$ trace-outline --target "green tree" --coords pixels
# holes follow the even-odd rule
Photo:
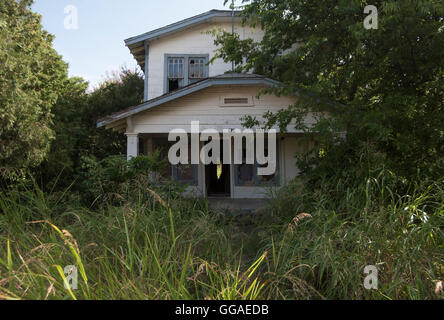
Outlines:
[[[132,106],[139,105],[143,101],[144,85],[143,74],[139,71],[122,68],[119,72],[114,74],[106,80],[98,85],[89,95],[86,107],[82,115],[82,121],[87,127],[87,139],[83,140],[79,147],[86,155],[96,157],[101,160],[108,156],[126,152],[126,137],[121,133],[103,128],[96,128],[98,119]]]
[[[1,0],[0,5],[0,178],[11,179],[18,177],[27,169],[36,166],[44,159],[54,134],[51,128],[51,109],[60,95],[63,82],[67,80],[67,66],[52,47],[53,36],[41,28],[41,16],[31,11],[30,7],[33,1],[29,0]]]
[[[124,154],[126,147],[126,137],[121,133],[96,127],[97,120],[112,113],[140,103],[143,98],[143,87],[144,83],[142,75],[138,72],[124,69],[105,80],[90,92],[87,92],[87,83],[79,78],[72,78],[66,81],[63,86],[63,94],[54,106],[52,110],[54,117],[52,128],[55,133],[55,140],[52,141],[50,150],[47,157],[39,167],[34,171],[34,175],[41,184],[51,189],[55,183],[57,188],[64,188],[73,183],[82,168],[82,158],[87,157],[100,161],[111,155]]]
[[[346,168],[366,150],[372,155],[378,154],[384,163],[405,176],[415,176],[419,170],[425,174],[438,174],[442,168],[444,145],[444,84],[443,71],[444,51],[444,2],[437,0],[375,0],[370,2],[358,0],[337,1],[325,0],[254,0],[243,1],[245,22],[264,29],[265,35],[262,41],[240,40],[239,35],[233,35],[228,32],[218,32],[215,43],[221,46],[217,56],[227,61],[234,61],[239,72],[252,71],[281,81],[284,86],[271,90],[277,95],[297,92],[300,97],[298,103],[279,113],[266,115],[267,125],[280,124],[283,129],[293,119],[300,119],[308,112],[329,112],[330,118],[323,117],[314,128],[305,128],[298,122],[300,126],[308,131],[317,132],[318,145],[324,148],[323,159],[316,159],[321,162],[331,160],[329,168],[335,170]],[[370,4],[377,7],[379,22],[378,29],[364,29],[364,7]],[[348,140],[339,147],[332,132],[343,131],[346,127]],[[247,125],[258,124],[255,119],[247,118]],[[340,150],[333,160],[328,157],[336,151]]]
[[[33,172],[34,175],[42,185],[52,188],[51,183],[57,183],[57,187],[64,188],[73,182],[76,170],[82,150],[78,147],[79,141],[87,138],[86,134],[90,130],[83,122],[82,112],[85,110],[88,96],[87,91],[88,83],[80,78],[70,78],[64,83],[63,92],[52,109],[53,119],[53,123],[51,127],[55,134],[55,138],[51,143],[50,149],[44,161]]]

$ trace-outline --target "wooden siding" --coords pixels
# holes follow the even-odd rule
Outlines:
[[[213,58],[217,48],[214,44],[214,39],[212,35],[205,32],[215,29],[223,29],[231,32],[232,27],[231,23],[209,23],[195,27],[167,37],[150,42],[149,46],[148,89],[148,100],[152,99],[164,94],[164,60],[165,54],[209,54],[209,59]],[[263,32],[259,29],[252,29],[248,27],[242,27],[241,23],[236,23],[235,30],[240,35],[241,39],[251,38],[258,41],[263,38]],[[209,66],[209,77],[223,74],[227,71],[231,70],[231,63],[224,63],[221,59],[217,59],[214,63]]]
[[[190,133],[190,126],[192,121],[199,121],[201,130],[209,128],[214,128],[222,133],[222,129],[243,129],[242,124],[242,118],[247,115],[257,116],[260,120],[265,112],[270,111],[275,112],[288,106],[295,103],[297,97],[277,97],[273,95],[263,95],[257,98],[257,96],[261,89],[260,87],[220,86],[205,89],[154,108],[140,113],[132,117],[133,129],[135,133],[168,133],[173,129],[183,129]],[[226,97],[231,95],[238,96],[246,96],[253,97],[253,106],[239,107],[220,107],[220,100],[222,96]],[[300,132],[290,125],[288,131],[294,133]],[[309,124],[314,122],[313,117],[309,116],[305,122]]]
[[[296,102],[297,97],[277,97],[273,95],[263,95],[259,98],[256,97],[262,88],[256,87],[239,87],[221,86],[208,88],[133,116],[132,122],[134,131],[141,134],[158,134],[163,133],[165,137],[173,129],[180,128],[190,132],[191,121],[199,121],[201,130],[212,127],[222,133],[222,129],[235,128],[243,129],[241,118],[247,115],[257,115],[260,119],[265,111],[276,111]],[[285,135],[284,139],[279,141],[279,173],[281,178],[279,187],[245,186],[234,186],[234,169],[232,169],[231,175],[232,187],[232,198],[265,198],[277,190],[299,174],[299,170],[296,165],[295,155],[297,151],[304,149],[304,145],[300,143],[302,134],[293,127],[289,127],[289,134]],[[220,96],[253,96],[253,107],[220,107]],[[205,187],[204,166],[199,164],[198,186],[190,187],[186,193],[191,196],[205,196]],[[308,118],[306,123],[312,123],[314,118]],[[151,144],[148,139],[148,150],[151,150]]]

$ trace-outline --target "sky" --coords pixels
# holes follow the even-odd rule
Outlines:
[[[124,43],[125,39],[193,16],[214,9],[229,9],[223,5],[224,0],[170,0],[166,1],[158,0],[35,0],[32,10],[42,15],[43,28],[55,36],[54,47],[57,51],[69,65],[69,76],[79,76],[90,82],[90,89],[107,77],[124,66],[132,69],[136,68],[137,64]],[[77,26],[73,18],[77,10]]]

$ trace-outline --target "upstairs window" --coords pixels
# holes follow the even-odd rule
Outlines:
[[[167,66],[168,72],[168,92],[171,92],[176,90],[183,86],[184,81],[184,60],[186,59],[179,57],[175,57],[173,58],[168,58],[168,68]]]
[[[208,60],[209,62],[209,55],[173,54],[165,54],[165,76],[164,93],[168,93],[208,77],[209,73]]]
[[[194,58],[189,58],[189,77],[190,83],[197,81],[206,77],[206,63],[205,58],[196,58],[192,57]]]

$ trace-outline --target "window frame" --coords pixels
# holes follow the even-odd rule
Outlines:
[[[179,173],[178,165],[172,165],[173,177],[174,181],[178,182],[178,183],[186,185],[197,186],[198,184],[198,165],[191,165],[193,168],[193,179],[191,180],[179,180],[178,177],[178,171]]]
[[[169,78],[170,68],[169,68],[171,64],[170,65],[170,60],[173,60],[172,67],[173,65],[173,73],[175,73],[174,66],[176,65],[176,61],[174,60],[180,61],[178,60],[183,60],[182,63],[182,77],[177,77],[172,79],[183,79],[185,76],[185,69],[184,71],[185,65],[185,58],[181,57],[177,56],[179,57],[168,57],[167,62],[167,78]],[[179,67],[180,63],[177,63],[179,69]],[[178,68],[178,74],[179,72],[180,68],[179,70]]]
[[[169,89],[168,66],[168,60],[171,58],[184,58],[184,78],[179,80],[179,89],[186,86],[190,84],[209,77],[209,54],[170,54],[166,53],[164,56],[164,86],[163,90],[164,94],[169,93]],[[193,58],[197,58],[195,59],[201,58],[205,60],[205,65],[204,72],[205,70],[204,78],[197,78],[189,79],[189,61]]]
[[[179,171],[178,167],[179,166],[170,164],[171,168],[171,176],[170,174],[168,178],[170,178],[179,183],[186,185],[188,184],[193,186],[197,186],[198,184],[198,165],[192,165],[193,167],[193,179],[191,180],[180,180],[178,179]],[[157,138],[152,138],[152,152],[155,152],[155,145],[161,144],[165,144],[164,143],[170,147],[174,144],[174,142],[170,142],[167,137],[165,138],[161,138],[155,137]]]
[[[172,146],[172,142],[170,142],[169,143],[168,138],[153,137],[152,139],[151,137],[151,154],[154,154],[159,144],[164,144],[169,146],[170,147]],[[166,176],[165,178],[168,179],[173,179],[173,165],[169,165],[171,166],[171,171],[167,178]],[[156,176],[159,177],[162,175],[160,173],[156,173]],[[166,159],[167,161],[169,160],[167,159]]]
[[[256,162],[255,160],[255,164],[250,164],[252,166],[253,166],[252,180],[250,181],[244,181],[240,179],[239,178],[239,171],[241,166],[244,165],[249,165],[249,164],[244,164],[240,165],[236,164],[235,163],[234,168],[235,186],[256,186],[257,181],[256,180],[257,169],[256,168]]]
[[[244,182],[240,181],[238,173],[239,167],[242,165],[234,165],[234,170],[235,186],[240,187],[268,187],[266,186],[276,187],[280,186],[280,143],[279,138],[276,145],[277,160],[276,158],[276,166],[275,179],[270,181],[261,180],[259,175],[257,174],[258,172],[259,165],[256,160],[256,154],[254,164],[252,164],[253,168],[253,180],[250,182]]]

